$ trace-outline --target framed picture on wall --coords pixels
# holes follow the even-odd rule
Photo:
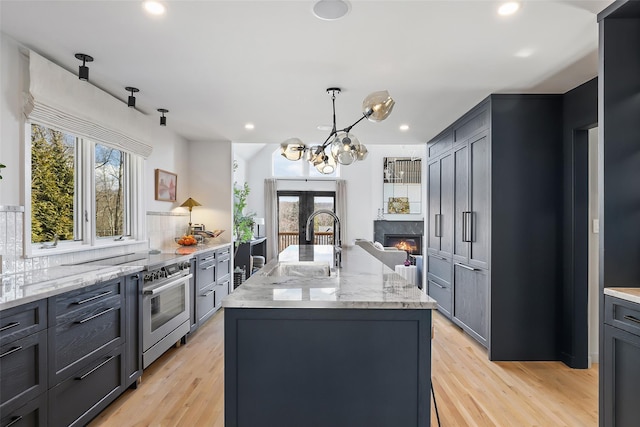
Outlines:
[[[166,171],[159,169],[155,169],[155,199],[159,201],[167,201],[174,202],[176,201],[177,179],[177,174]]]

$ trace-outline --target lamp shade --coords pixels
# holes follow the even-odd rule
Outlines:
[[[287,159],[294,161],[299,160],[302,156],[306,147],[300,139],[296,138],[291,138],[284,141],[281,145],[281,155]]]
[[[184,207],[188,207],[189,209],[190,212],[194,206],[202,206],[200,203],[190,197],[189,198],[179,206]]]
[[[254,223],[257,225],[264,225],[265,223],[265,219],[263,218],[254,218]]]
[[[331,151],[332,155],[339,164],[348,165],[357,160],[357,154],[360,144],[357,138],[353,134],[349,134],[345,132],[340,132],[333,141],[331,147]]]
[[[392,111],[395,101],[390,96],[387,90],[370,93],[364,100],[362,105],[363,113],[367,118],[369,120],[373,122],[379,122],[386,119]]]

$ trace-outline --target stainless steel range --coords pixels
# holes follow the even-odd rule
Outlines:
[[[175,257],[161,264],[148,266],[144,274],[142,305],[143,367],[146,368],[167,350],[189,333],[190,306],[189,302],[190,294],[190,280],[192,276],[188,259],[176,261]]]
[[[82,262],[77,264],[92,265],[134,265],[143,267],[142,309],[143,368],[147,367],[173,345],[187,335],[190,329],[191,306],[189,302],[190,296],[190,280],[193,276],[190,272],[190,264],[191,254],[179,255],[166,253],[152,254],[140,252]]]

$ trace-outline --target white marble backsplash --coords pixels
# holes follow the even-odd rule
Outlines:
[[[23,244],[25,212],[23,206],[0,206],[0,274],[11,274],[85,261],[98,258],[121,255],[128,253],[153,249],[160,250],[177,247],[173,239],[182,235],[187,231],[189,217],[187,213],[159,212],[146,212],[148,243],[96,249],[64,254],[57,254],[27,258],[23,257],[24,249]]]
[[[176,244],[174,239],[185,234],[189,227],[189,217],[188,213],[158,212],[147,212],[147,230],[149,242],[149,248],[160,250],[169,247],[175,248]]]

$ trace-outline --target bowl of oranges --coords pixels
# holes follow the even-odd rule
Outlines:
[[[198,244],[198,240],[195,236],[191,235],[183,235],[185,236],[175,238],[176,243],[177,243],[182,246],[191,246],[196,245]]]

